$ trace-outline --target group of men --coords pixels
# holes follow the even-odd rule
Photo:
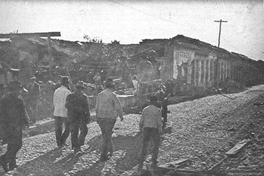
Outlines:
[[[76,85],[76,91],[72,93],[69,87],[69,79],[66,75],[61,78],[61,86],[55,90],[53,98],[54,111],[55,127],[55,134],[57,145],[58,147],[62,147],[66,144],[66,140],[71,132],[71,139],[72,149],[76,152],[81,151],[81,146],[84,145],[84,141],[88,131],[87,125],[90,121],[90,111],[89,107],[88,98],[84,93],[85,86],[83,81],[78,81]],[[64,130],[62,129],[64,125]]]
[[[85,142],[85,138],[88,132],[87,124],[91,121],[91,117],[88,98],[84,93],[85,85],[83,81],[78,81],[75,86],[76,90],[72,92],[69,87],[70,81],[68,76],[62,76],[60,83],[61,85],[54,91],[53,100],[54,111],[53,115],[55,120],[55,133],[56,143],[59,149],[60,148],[66,145],[66,141],[71,133],[71,147],[75,153],[82,151],[82,147]],[[22,130],[28,128],[30,122],[23,99],[20,96],[23,87],[19,81],[11,81],[8,86],[8,93],[1,101],[1,114],[0,123],[5,126],[4,131],[5,137],[7,140],[7,150],[5,154],[0,157],[0,165],[4,168],[5,173],[18,167],[16,163],[16,156],[22,145]],[[115,82],[110,78],[105,81],[105,89],[100,92],[97,96],[95,109],[96,113],[95,121],[98,123],[102,133],[102,141],[101,152],[99,162],[105,162],[112,156],[114,151],[112,137],[113,129],[118,117],[123,121],[123,113],[121,105],[115,93]],[[152,137],[154,141],[154,150],[152,160],[155,165],[157,162],[159,143],[159,137],[162,130],[162,115],[161,108],[156,106],[158,100],[156,95],[152,95],[150,98],[150,104],[142,110],[142,115],[139,126],[140,126],[140,130],[143,134],[143,145],[141,155],[139,159],[139,170],[142,169],[143,164],[146,153],[148,142]],[[32,89],[34,87],[32,83]]]

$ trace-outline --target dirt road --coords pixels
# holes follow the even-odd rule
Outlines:
[[[216,95],[202,98],[174,105],[169,106],[170,113],[168,119],[169,123],[162,136],[162,144],[160,148],[159,163],[164,164],[180,159],[188,159],[191,161],[189,165],[185,167],[197,170],[201,169],[210,168],[224,157],[224,153],[240,140],[246,138],[250,127],[259,129],[264,117],[260,106],[254,106],[254,102],[264,102],[264,98],[260,95],[264,94],[264,86],[257,86],[240,93],[225,95]],[[88,125],[89,131],[82,153],[75,154],[71,151],[70,140],[67,141],[68,146],[61,149],[56,149],[55,137],[54,132],[47,133],[35,136],[24,138],[23,147],[19,152],[17,161],[20,166],[15,170],[4,175],[30,176],[49,176],[76,175],[80,176],[89,175],[97,176],[116,175],[134,175],[137,168],[137,159],[139,155],[141,144],[141,138],[138,127],[140,115],[131,114],[124,116],[125,120],[121,122],[118,120],[114,130],[113,138],[114,146],[114,153],[112,158],[105,163],[97,163],[99,156],[99,150],[101,143],[100,128],[95,122]],[[254,161],[248,157],[248,166],[255,162],[259,163],[258,168],[262,167],[260,160]],[[1,147],[1,155],[6,149],[5,145]],[[239,163],[236,167],[242,169],[243,164]],[[5,174],[0,168],[0,176]],[[226,166],[225,169],[232,170],[233,168]],[[151,158],[147,157],[147,162]]]

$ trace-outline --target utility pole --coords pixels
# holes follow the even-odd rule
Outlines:
[[[221,19],[218,21],[215,20],[214,22],[219,22],[220,23],[219,28],[219,32],[218,45],[218,49],[220,46],[220,40],[221,32],[221,28],[222,22],[227,22],[229,21],[224,21]]]

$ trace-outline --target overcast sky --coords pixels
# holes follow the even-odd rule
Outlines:
[[[231,51],[238,52],[256,60],[260,59],[264,60],[264,8],[263,1],[258,1],[234,0],[230,2],[220,0],[211,2],[204,0],[187,2],[181,1],[159,1],[147,0],[138,2],[132,1],[109,0],[99,1],[76,1],[72,0],[68,1],[33,1],[35,0],[25,1],[21,0],[19,1],[0,1],[0,33],[10,33],[18,30],[19,33],[34,32],[43,32],[60,31],[61,35],[60,39],[75,41],[83,41],[83,35],[85,34],[93,38],[97,37],[107,43],[116,40],[123,44],[138,43],[143,39],[167,38],[171,38],[179,34],[198,39],[217,46],[219,30],[219,24],[213,21],[222,19],[229,22],[222,24],[221,47]]]

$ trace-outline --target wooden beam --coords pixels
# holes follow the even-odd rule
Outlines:
[[[232,157],[236,156],[250,141],[249,139],[245,139],[243,140],[238,143],[232,148],[228,151],[226,153],[227,156]]]
[[[12,38],[17,36],[26,37],[38,36],[39,37],[59,37],[61,36],[60,32],[42,32],[40,33],[16,33],[4,34],[0,34],[0,38]]]

